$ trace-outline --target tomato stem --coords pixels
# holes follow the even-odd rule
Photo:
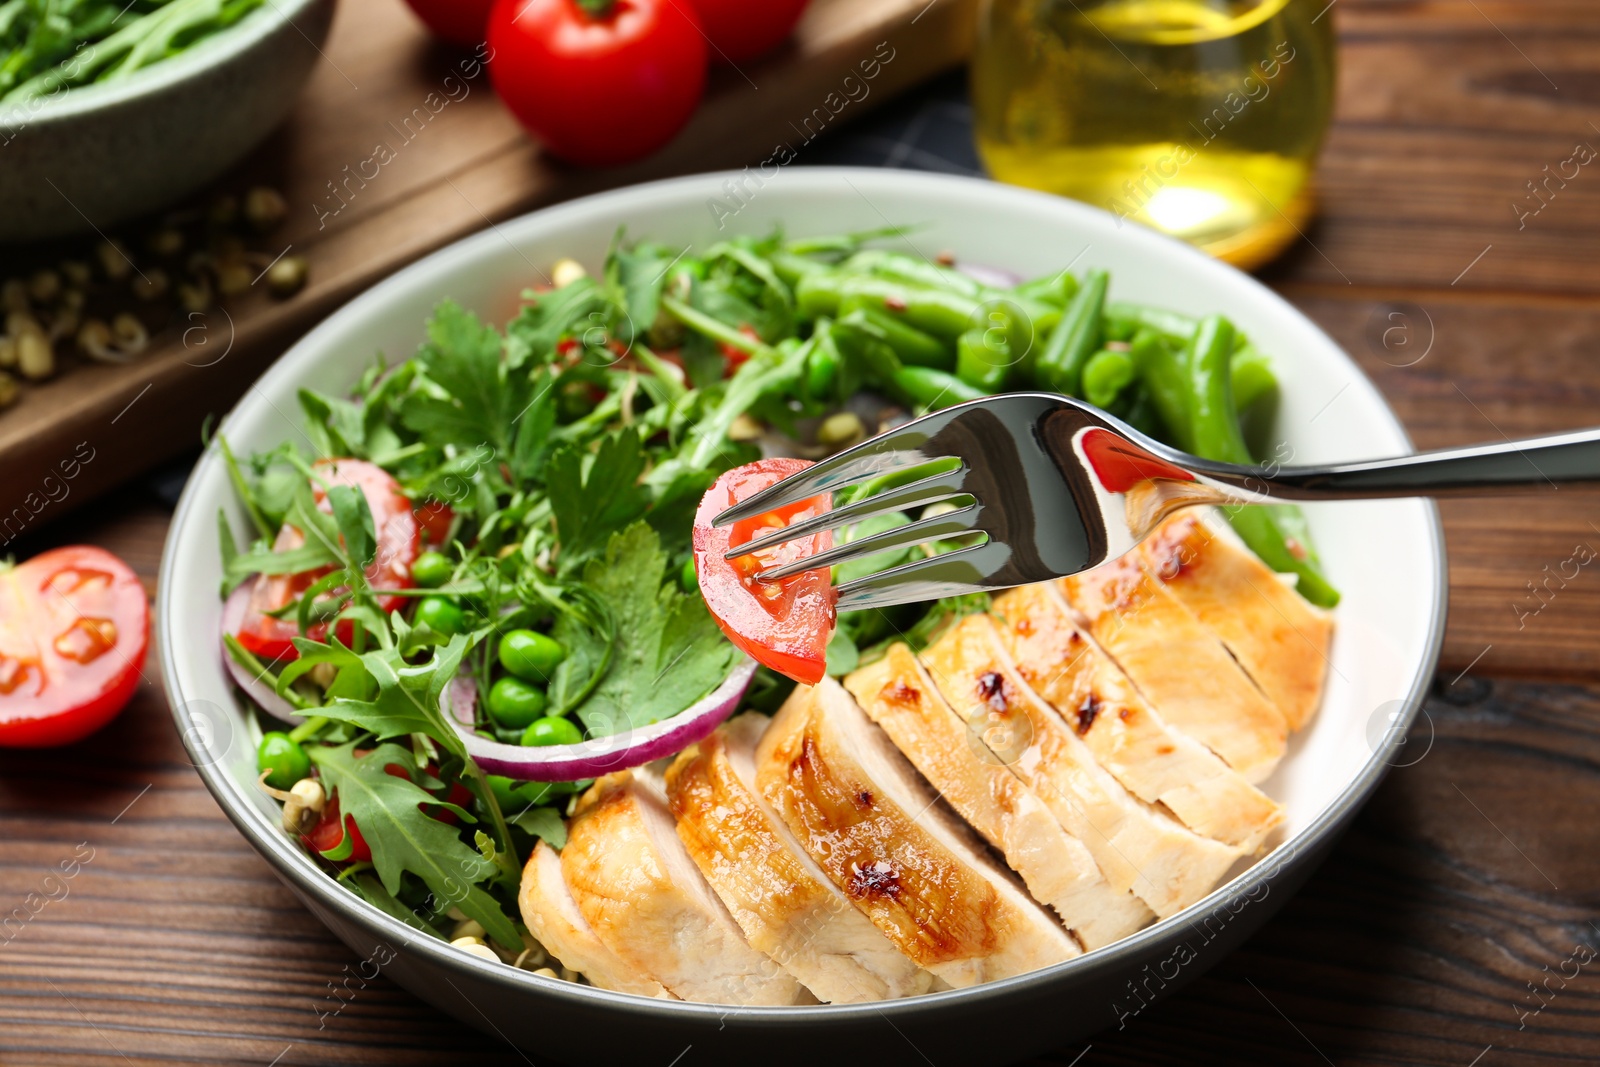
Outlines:
[[[600,20],[608,18],[616,6],[616,0],[573,0],[591,19]]]

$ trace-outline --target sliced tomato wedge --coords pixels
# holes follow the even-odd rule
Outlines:
[[[399,483],[377,465],[354,459],[319,460],[313,467],[322,483],[356,487],[362,491],[373,517],[378,546],[373,563],[366,568],[367,579],[377,588],[408,589],[412,584],[411,567],[420,552],[421,525]],[[290,575],[258,577],[237,638],[242,646],[264,660],[290,660],[298,656],[291,639],[301,636],[293,616],[275,617],[272,613],[297,599],[332,568],[321,568]],[[285,523],[274,541],[274,551],[293,549],[304,543],[303,532]],[[379,597],[379,605],[386,613],[403,606],[403,596]],[[331,512],[323,485],[314,481],[314,494],[319,508]],[[326,639],[327,623],[317,623],[304,636],[318,641]],[[349,644],[354,630],[348,621],[339,622],[337,632],[341,640]]]
[[[302,841],[309,850],[336,862],[371,862],[371,851],[352,816],[341,817],[338,797],[336,793],[328,799],[316,824],[302,837]]]
[[[755,576],[764,569],[808,557],[832,546],[831,534],[827,531],[785,543],[759,553],[725,559],[723,553],[772,530],[825,511],[831,506],[828,496],[814,497],[723,528],[712,527],[712,519],[734,504],[811,465],[807,460],[777,458],[762,460],[724,473],[704,495],[697,512],[693,533],[694,555],[700,590],[714,619],[733,643],[769,668],[808,685],[818,683],[825,674],[827,647],[835,621],[835,596],[829,568],[803,572],[778,581],[764,581]]]
[[[127,704],[138,683],[148,647],[149,615],[147,595],[133,571],[114,555],[92,545],[53,549],[12,568],[0,562],[0,747],[44,747],[74,743],[105,725]]]

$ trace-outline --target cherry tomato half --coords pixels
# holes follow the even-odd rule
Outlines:
[[[92,546],[72,546],[47,551],[13,568],[0,564],[0,747],[44,747],[74,743],[104,726],[126,705],[137,685],[148,645],[149,615],[147,595],[131,569],[113,554]]]
[[[724,473],[705,494],[698,508],[693,533],[694,556],[701,592],[713,617],[732,642],[764,665],[806,684],[816,684],[825,674],[827,646],[835,620],[835,597],[829,568],[806,571],[773,583],[755,578],[757,571],[813,555],[830,547],[833,539],[828,531],[779,545],[759,553],[724,560],[724,552],[771,530],[825,511],[830,506],[827,496],[811,498],[723,528],[712,527],[711,520],[727,508],[811,464],[803,459],[767,458]]]
[[[367,579],[378,588],[409,588],[412,584],[411,567],[420,550],[419,523],[397,481],[376,465],[356,459],[319,460],[313,467],[318,477],[329,486],[345,485],[360,488],[372,513],[377,540],[376,557],[366,570]],[[237,637],[242,646],[265,660],[294,659],[297,655],[291,640],[300,633],[292,614],[279,618],[268,613],[292,602],[331,569],[323,568],[295,574],[259,577]],[[275,539],[274,549],[281,551],[298,547],[305,542],[301,531],[285,523]],[[379,605],[385,613],[403,605],[404,597],[379,597]],[[314,484],[314,494],[320,509],[331,512],[322,484]],[[328,626],[321,622],[312,626],[307,636],[315,640],[325,640]],[[349,622],[341,621],[337,633],[348,644],[353,634]]]
[[[407,0],[407,4],[435,36],[452,43],[468,47],[479,44],[485,40],[486,25],[494,0]]]
[[[711,45],[710,54],[712,59],[736,64],[755,59],[770,51],[791,33],[809,0],[764,0],[756,4],[745,0],[693,0],[693,5]]]
[[[338,797],[336,793],[328,799],[318,820],[311,830],[302,836],[302,841],[309,850],[340,862],[370,862],[372,858],[370,847],[364,839],[353,817],[348,815],[341,819]],[[347,848],[345,839],[347,829],[349,834],[349,843]]]
[[[644,157],[667,143],[687,122],[703,93],[707,48],[689,0],[615,0],[599,14],[591,14],[588,0],[498,0],[490,15],[487,41],[493,55],[487,67],[497,92],[517,119],[555,155],[582,166],[615,166]]]

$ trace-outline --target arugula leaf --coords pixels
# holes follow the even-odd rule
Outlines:
[[[340,398],[328,397],[308,389],[301,389],[298,394],[299,403],[307,418],[307,432],[320,455],[326,458],[339,457],[367,458],[369,454],[366,445],[367,431],[362,404]]]
[[[334,485],[328,491],[327,496],[346,549],[353,563],[364,568],[373,561],[376,553],[376,539],[374,519],[364,493],[354,486]]]
[[[649,332],[656,321],[660,306],[660,299],[669,271],[683,257],[685,250],[677,252],[657,242],[640,242],[629,249],[623,246],[619,237],[606,262],[606,280],[613,297],[621,306],[625,319],[618,331],[626,343]]]
[[[673,581],[664,585],[668,558],[655,531],[642,521],[611,537],[603,558],[592,559],[584,568],[583,583],[609,606],[615,618],[616,644],[612,666],[591,695],[576,711],[592,735],[611,735],[652,724],[684,710],[715,688],[743,656],[724,638],[699,598],[683,594]],[[594,659],[599,636],[563,617],[556,621],[555,635],[569,650],[569,660],[558,669],[558,682],[563,672],[581,673]]]
[[[313,746],[309,753],[339,800],[341,814],[352,817],[371,849],[373,866],[385,890],[392,895],[400,891],[402,872],[409,871],[418,876],[440,900],[449,901],[505,946],[520,945],[520,936],[496,899],[476,884],[498,873],[495,864],[460,840],[456,829],[423,813],[419,805],[439,805],[439,801],[408,778],[390,774],[385,768],[396,764],[414,779],[419,771],[410,749],[388,742],[357,758],[353,743],[338,747]]]
[[[508,361],[512,367],[521,367],[530,359],[545,364],[554,358],[561,337],[581,334],[587,326],[604,326],[610,304],[591,278],[581,278],[561,288],[545,292],[526,291],[523,295],[529,301],[507,326]]]
[[[598,449],[592,453],[577,445],[566,446],[552,456],[546,469],[546,486],[560,544],[562,567],[569,570],[602,549],[608,537],[643,516],[650,502],[649,490],[638,483],[647,465],[647,455],[637,432],[629,428],[602,438]]]
[[[547,841],[554,848],[559,849],[565,847],[567,835],[565,824],[559,812],[551,807],[531,807],[513,817],[508,817],[508,823]]]
[[[369,902],[382,911],[420,931],[443,939],[443,934],[420,917],[419,910],[408,907],[386,889],[371,871],[363,871],[353,876],[341,879],[348,886]]]

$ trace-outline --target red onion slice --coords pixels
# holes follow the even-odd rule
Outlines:
[[[257,677],[237,661],[224,646],[221,651],[224,664],[238,687],[267,713],[290,724],[298,724],[303,720],[289,702],[277,693],[272,677]],[[221,620],[221,633],[237,635],[241,627],[255,584],[260,577],[254,577],[237,587],[224,603]]]
[[[458,677],[447,686],[442,698],[447,719],[463,741],[469,753],[485,771],[523,781],[557,782],[587,779],[648,763],[676,752],[706,737],[736,710],[758,667],[754,660],[746,659],[711,693],[675,716],[642,728],[628,729],[572,745],[531,747],[503,743],[476,733],[470,726],[475,720],[476,688],[471,679]]]
[[[1003,289],[1013,288],[1023,280],[1021,276],[1009,270],[980,264],[957,262],[955,269],[983,285]]]

